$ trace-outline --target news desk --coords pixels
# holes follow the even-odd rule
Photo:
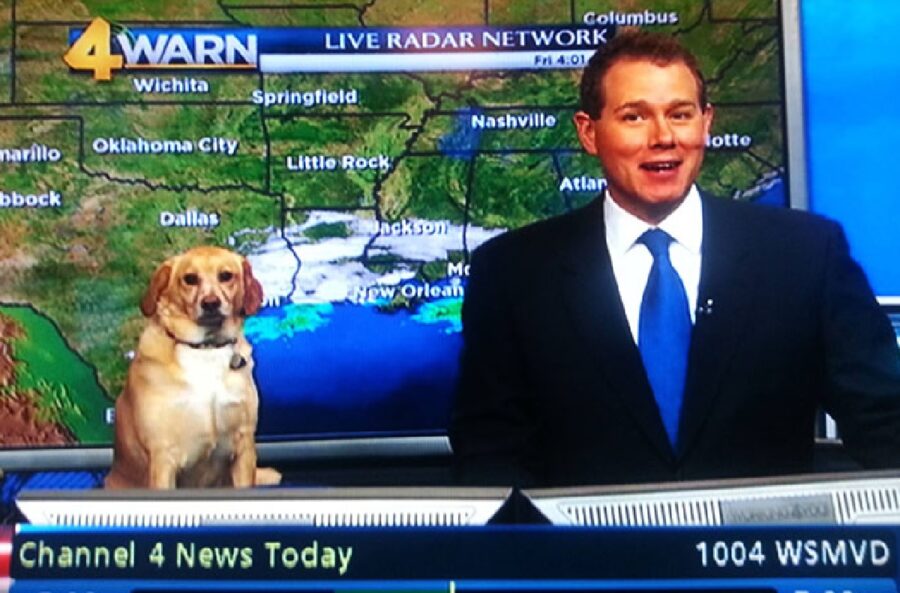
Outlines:
[[[895,474],[875,477],[754,484],[736,481],[713,484],[530,491],[419,488],[142,492],[23,493],[17,504],[31,522],[0,528],[0,589],[13,592],[72,593],[143,592],[236,592],[245,591],[365,593],[369,591],[472,593],[628,591],[634,593],[665,591],[816,593],[896,593],[900,579],[897,560],[900,529],[900,478]],[[494,523],[515,500],[531,507],[533,524]]]

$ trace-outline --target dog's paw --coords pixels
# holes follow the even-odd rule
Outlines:
[[[279,485],[282,480],[282,474],[273,468],[257,468],[255,474],[255,486],[272,486]]]

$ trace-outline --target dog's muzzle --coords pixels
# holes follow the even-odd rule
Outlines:
[[[208,328],[219,328],[224,322],[226,317],[221,310],[222,302],[216,295],[207,295],[202,298],[200,302],[200,314],[197,320],[198,325]]]
[[[211,312],[204,311],[197,319],[196,322],[199,326],[210,329],[216,329],[221,328],[226,318],[222,313],[217,311]]]

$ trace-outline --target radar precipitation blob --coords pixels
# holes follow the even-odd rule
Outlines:
[[[0,78],[11,87],[0,144],[0,305],[1,342],[14,343],[14,388],[74,442],[109,442],[112,428],[104,414],[124,381],[125,354],[135,347],[139,298],[154,266],[169,254],[199,243],[227,244],[248,256],[266,292],[267,306],[245,326],[254,347],[261,398],[260,437],[441,433],[447,422],[460,344],[460,312],[471,249],[501,232],[584,205],[602,188],[602,171],[581,152],[569,122],[576,108],[578,74],[595,48],[611,39],[616,25],[640,25],[664,31],[677,24],[696,23],[697,52],[718,72],[712,94],[722,128],[714,131],[700,184],[711,193],[760,199],[780,187],[784,158],[780,127],[770,123],[783,116],[778,84],[777,15],[756,15],[749,34],[739,22],[715,22],[692,1],[668,2],[664,13],[643,6],[638,10],[548,16],[543,1],[517,2],[515,13],[484,6],[454,16],[450,27],[423,27],[409,18],[448,21],[445,3],[423,2],[417,15],[389,16],[378,3],[357,15],[388,26],[336,27],[326,23],[346,23],[346,10],[328,7],[254,9],[247,26],[223,26],[219,3],[203,0],[170,23],[148,24],[143,1],[117,9],[115,22],[99,18],[62,32],[60,22],[81,18],[64,10],[46,22],[24,11],[16,51],[29,56]],[[84,371],[77,379],[28,362],[28,351],[49,331]],[[47,38],[60,43],[48,53]]]

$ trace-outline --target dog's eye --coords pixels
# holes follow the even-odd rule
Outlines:
[[[197,274],[191,273],[187,273],[183,278],[184,283],[191,286],[195,286],[199,284],[199,278]]]
[[[233,279],[234,275],[232,272],[228,271],[223,271],[218,273],[218,280],[221,282],[227,282]]]

